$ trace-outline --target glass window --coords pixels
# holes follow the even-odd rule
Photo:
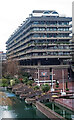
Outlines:
[[[45,11],[44,14],[49,14],[49,11]]]
[[[50,28],[50,32],[51,31],[54,29]]]
[[[54,49],[57,49],[57,46],[54,46]]]
[[[46,28],[47,31],[49,31],[49,28]]]
[[[63,52],[59,52],[58,55],[63,55]]]
[[[38,21],[34,21],[33,24],[39,24],[39,22]]]
[[[39,37],[39,34],[34,34],[33,37]]]

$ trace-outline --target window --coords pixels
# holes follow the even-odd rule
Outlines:
[[[44,14],[49,14],[49,11],[44,11]]]
[[[39,24],[39,22],[38,21],[34,21],[33,24]]]
[[[63,52],[59,52],[58,55],[63,55]]]
[[[39,34],[34,34],[33,37],[39,37]]]
[[[49,28],[46,28],[47,31],[49,31]]]
[[[55,10],[52,14],[58,14]]]
[[[54,49],[57,49],[57,46],[54,46]]]

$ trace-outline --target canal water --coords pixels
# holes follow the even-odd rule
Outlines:
[[[68,120],[74,120],[74,115],[73,111],[70,110],[56,103],[52,102],[47,102],[49,103],[43,103],[52,110],[57,113],[63,117]]]
[[[41,120],[42,117],[42,119],[45,118],[47,120],[47,117],[41,113],[41,112],[37,110],[35,106],[31,106],[26,104],[25,102],[20,100],[19,98],[15,96],[16,95],[12,93],[7,91],[1,92],[2,93],[2,97],[0,93],[0,120],[3,118],[38,118],[38,120],[39,120],[40,117],[40,120]],[[1,101],[2,99],[2,103]],[[8,101],[5,101],[6,100]]]

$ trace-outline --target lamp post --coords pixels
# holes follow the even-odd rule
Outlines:
[[[36,85],[40,86],[39,79],[39,67],[38,69],[38,84]]]
[[[53,73],[53,68],[52,70],[52,76],[51,87],[51,92],[55,91],[54,90],[53,85],[53,75],[56,75],[54,74]]]
[[[62,74],[63,86],[63,92],[62,90],[61,95],[66,95],[66,92],[64,90],[64,70],[62,68]]]

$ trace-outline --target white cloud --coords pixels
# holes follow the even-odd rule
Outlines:
[[[74,0],[0,0],[0,50],[6,51],[5,50],[5,45],[6,47],[5,43],[14,30],[18,28],[17,27],[25,20],[25,18],[29,16],[29,15],[32,11],[32,10],[36,9],[51,10],[55,10],[61,14],[65,14],[66,16],[70,16],[71,18],[72,14],[72,1]]]

